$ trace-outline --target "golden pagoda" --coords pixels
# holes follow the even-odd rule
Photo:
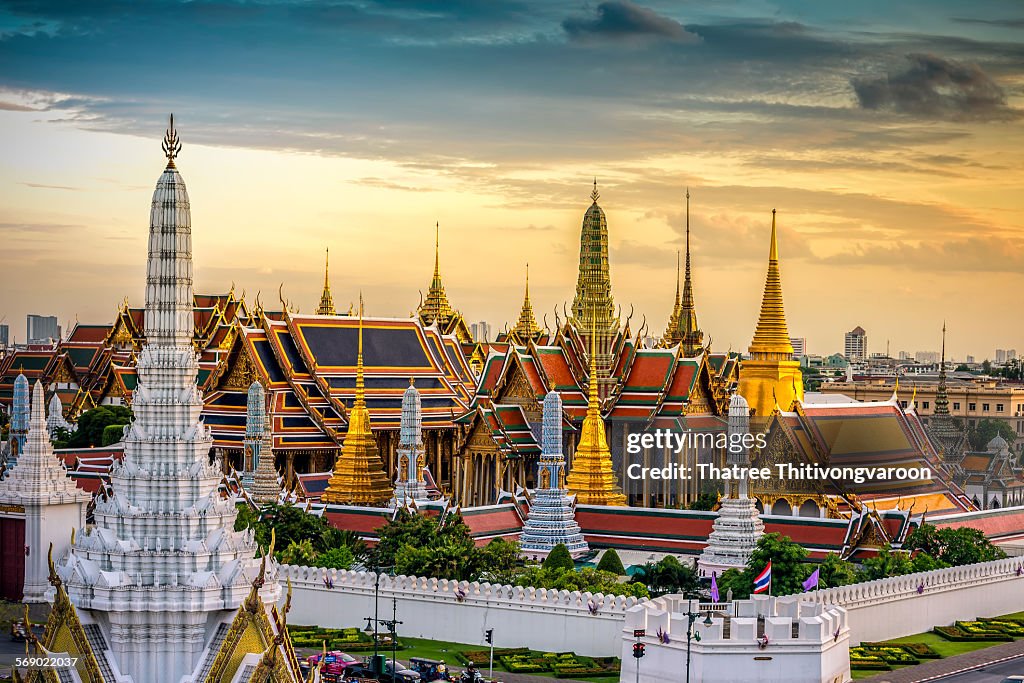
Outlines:
[[[595,353],[590,353],[590,376],[588,384],[588,410],[582,428],[579,441],[572,460],[570,471],[566,479],[566,487],[570,495],[575,495],[577,503],[592,505],[626,506],[626,498],[619,487],[613,470],[611,452],[607,441],[605,423],[601,416],[595,360]]]
[[[526,344],[529,340],[538,338],[540,332],[532,308],[529,291],[529,264],[527,264],[525,294],[520,316],[513,330],[515,336],[521,344]]]
[[[793,359],[794,350],[791,344],[785,319],[778,254],[775,210],[773,210],[768,270],[757,327],[749,350],[750,358],[741,361],[739,381],[739,391],[753,410],[752,421],[763,425],[777,406],[788,410],[794,400],[803,400],[803,383],[799,362]]]
[[[609,262],[609,239],[606,215],[597,202],[600,197],[595,179],[591,195],[592,203],[585,213],[582,224],[577,288],[571,309],[570,322],[596,358],[596,376],[599,380],[599,394],[606,397],[615,382],[610,377],[613,362],[612,345],[619,332],[619,320],[616,314],[611,288]]]
[[[363,352],[362,299],[360,299],[355,401],[348,413],[348,429],[341,452],[336,461],[332,475],[321,498],[324,503],[378,506],[386,506],[392,495],[392,488],[384,469],[375,438],[370,427],[370,418],[365,399]]]
[[[324,286],[319,306],[316,312],[319,315],[329,315],[334,316],[336,312],[330,289],[329,278],[329,247],[326,252]]]
[[[426,298],[421,304],[418,310],[419,317],[425,326],[436,322],[441,329],[446,328],[456,313],[448,301],[439,270],[439,222],[436,226],[435,239],[435,263],[432,280]]]
[[[673,308],[670,317],[666,330],[658,346],[662,348],[669,348],[679,343],[678,325],[681,314],[680,288],[681,278],[680,253],[681,252],[677,251],[677,266],[676,289]]]

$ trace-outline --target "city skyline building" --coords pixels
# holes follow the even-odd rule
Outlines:
[[[59,341],[61,336],[57,316],[50,316],[34,314],[29,314],[26,318],[26,343],[31,344],[44,343],[51,340],[55,341]]]
[[[863,327],[858,326],[844,335],[844,354],[848,361],[853,362],[862,362],[868,358],[868,345],[867,334]]]

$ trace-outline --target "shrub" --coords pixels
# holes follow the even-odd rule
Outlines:
[[[560,543],[555,546],[542,563],[542,567],[546,570],[569,569],[573,569],[575,565],[567,548],[564,544]]]
[[[970,633],[963,630],[957,625],[951,626],[942,626],[933,628],[934,632],[947,640],[955,642],[1001,641],[1005,642],[1012,641],[1013,637],[1002,633],[994,632],[980,632]]]
[[[603,555],[597,566],[597,570],[610,572],[618,576],[626,575],[626,571],[618,555],[614,549],[609,549]]]

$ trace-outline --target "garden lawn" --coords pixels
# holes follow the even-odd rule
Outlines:
[[[890,640],[885,642],[894,644],[911,643],[923,643],[928,645],[944,658],[966,653],[1000,644],[1000,641],[956,642],[949,641],[934,633],[929,632]]]

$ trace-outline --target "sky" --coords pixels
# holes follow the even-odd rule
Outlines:
[[[56,314],[62,322],[110,322],[121,301],[142,305],[150,197],[164,163],[160,142],[172,110],[184,148],[177,163],[190,193],[197,292],[237,291],[274,309],[280,291],[303,312],[314,311],[322,288],[325,247],[331,250],[331,287],[340,309],[363,293],[368,315],[408,316],[431,281],[435,221],[440,223],[441,271],[451,303],[470,321],[515,324],[529,262],[532,303],[542,325],[575,293],[580,224],[596,177],[609,224],[612,291],[635,331],[644,321],[654,336],[663,333],[672,304],[688,186],[694,287],[699,322],[716,350],[746,349],[754,330],[765,275],[772,207],[777,209],[783,286],[791,336],[807,337],[810,354],[841,351],[844,331],[864,326],[871,351],[937,350],[945,320],[951,356],[993,357],[995,348],[1024,348],[1024,317],[1017,312],[1024,278],[1024,10],[1017,0],[792,1],[332,0],[85,0],[0,0],[0,316],[23,341],[26,313]]]

